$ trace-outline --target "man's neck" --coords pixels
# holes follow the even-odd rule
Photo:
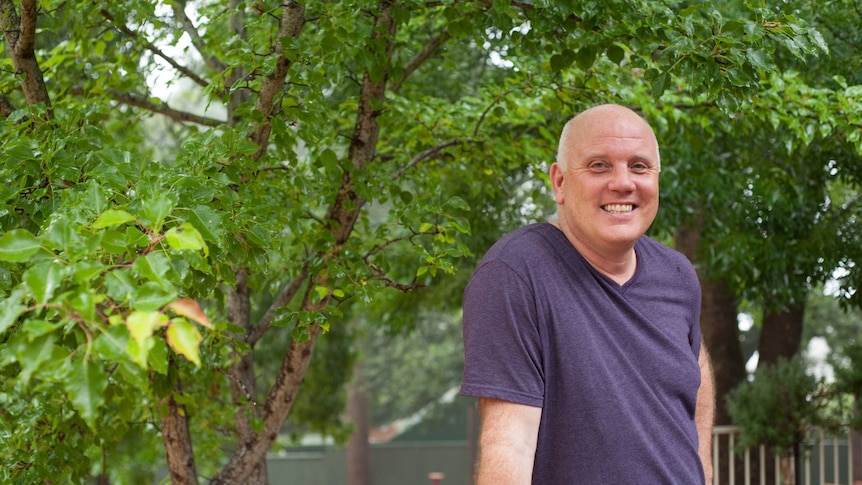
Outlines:
[[[634,276],[637,266],[637,257],[633,245],[616,248],[593,248],[585,244],[560,225],[559,219],[549,221],[564,233],[567,239],[595,270],[609,278],[621,286],[627,282]]]

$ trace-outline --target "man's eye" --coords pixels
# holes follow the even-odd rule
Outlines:
[[[632,171],[639,174],[641,173],[645,173],[650,168],[645,164],[639,163],[631,165],[631,169]]]
[[[594,162],[592,162],[589,166],[590,170],[597,171],[604,171],[608,169],[608,165],[606,162],[602,161],[598,161]]]

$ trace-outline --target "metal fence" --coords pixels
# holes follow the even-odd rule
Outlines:
[[[781,485],[786,474],[796,474],[798,468],[801,472],[801,481],[796,485],[853,485],[853,453],[852,438],[850,434],[839,436],[827,436],[822,429],[810,432],[801,449],[800,457],[790,461],[789,468],[782,469],[780,457],[769,452],[765,446],[739,451],[737,443],[737,438],[741,428],[734,426],[716,426],[713,431],[713,483],[733,485],[770,485],[770,479],[774,480],[774,485]]]

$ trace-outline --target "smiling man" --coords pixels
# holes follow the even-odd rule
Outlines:
[[[575,116],[564,128],[550,178],[558,209],[555,221],[527,226],[505,236],[488,251],[473,274],[464,295],[463,328],[466,360],[461,394],[479,398],[482,423],[476,484],[698,484],[711,475],[710,446],[713,406],[712,377],[699,329],[700,289],[694,269],[683,255],[645,236],[658,211],[660,158],[655,134],[647,122],[630,109],[616,105],[600,105]]]

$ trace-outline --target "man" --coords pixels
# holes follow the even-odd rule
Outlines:
[[[550,180],[558,209],[555,221],[527,226],[505,236],[488,251],[474,273],[464,295],[463,327],[466,361],[461,394],[478,397],[482,419],[477,476],[478,485],[525,484],[698,484],[711,476],[710,448],[713,406],[712,377],[699,329],[700,289],[694,269],[684,256],[644,236],[658,211],[660,158],[656,138],[650,126],[636,113],[619,105],[602,105],[587,110],[568,122],[562,133],[556,162],[550,168]]]

